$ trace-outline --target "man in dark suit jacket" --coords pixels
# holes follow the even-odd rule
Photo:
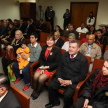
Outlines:
[[[40,39],[40,32],[46,30],[46,25],[43,21],[43,19],[40,19],[40,23],[36,30],[36,34],[38,35],[38,42]]]
[[[25,38],[27,34],[31,34],[33,32],[34,28],[32,24],[30,23],[32,23],[31,20],[30,18],[28,21],[28,25],[26,26],[25,33],[24,32]]]
[[[69,44],[69,51],[62,54],[62,56],[58,66],[55,78],[48,84],[49,98],[49,103],[44,106],[47,108],[51,108],[51,107],[60,105],[60,102],[58,98],[57,90],[61,88],[64,88],[65,89],[63,94],[64,96],[64,104],[63,108],[70,108],[70,101],[72,104],[72,98],[74,94],[76,86],[79,82],[85,79],[87,74],[87,58],[80,53],[79,50],[79,42],[75,40],[72,40]]]
[[[60,37],[60,33],[59,32],[55,32],[54,34],[55,40],[55,45],[61,48],[63,46],[64,42]]]
[[[8,20],[4,20],[4,24],[0,31],[0,37],[6,36],[8,33],[8,26],[9,28],[7,21]]]
[[[18,27],[22,32],[23,34],[25,32],[26,26],[24,23],[23,19],[21,19],[20,22],[21,23],[17,25],[17,29]]]
[[[9,78],[5,75],[1,73],[0,74],[0,108],[21,108],[20,104],[18,100],[11,90],[10,89],[10,83]]]
[[[53,7],[51,5],[50,7],[50,11],[47,12],[48,21],[51,23],[52,31],[54,31],[54,19],[55,13],[53,9],[52,11]]]

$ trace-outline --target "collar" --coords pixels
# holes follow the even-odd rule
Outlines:
[[[78,55],[76,54],[77,55],[73,55],[73,59],[74,58]],[[71,54],[70,57],[71,59]]]
[[[51,9],[50,11],[52,11]]]
[[[36,43],[33,47],[35,47],[35,49],[37,45],[37,41]],[[31,45],[32,46],[32,42]]]
[[[56,41],[58,41],[59,38],[55,40]]]
[[[0,98],[0,102],[1,102],[8,92]]]

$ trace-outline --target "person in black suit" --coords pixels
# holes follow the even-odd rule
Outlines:
[[[61,49],[55,46],[54,45],[55,41],[54,37],[49,35],[48,37],[47,35],[46,45],[42,49],[42,50],[39,61],[40,65],[40,66],[36,71],[33,78],[34,80],[34,89],[32,94],[31,95],[31,96],[33,100],[38,98],[38,97],[40,93],[41,88],[43,87],[44,83],[49,77],[52,71],[56,69],[58,64],[60,60],[61,54]]]
[[[30,18],[28,21],[28,25],[26,27],[24,34],[25,38],[27,38],[27,34],[31,34],[33,32],[34,28],[32,24],[32,22]]]
[[[72,98],[74,94],[76,86],[79,82],[85,79],[87,74],[87,59],[84,55],[79,52],[79,42],[75,40],[72,40],[69,44],[69,48],[68,52],[63,53],[61,57],[61,59],[57,68],[56,74],[54,78],[48,85],[49,99],[49,103],[44,106],[47,108],[53,108],[51,107],[60,105],[60,102],[58,98],[57,90],[61,88],[65,89],[63,94],[64,98],[64,104],[63,108],[70,108],[70,101],[72,104]]]
[[[50,7],[48,5],[47,8],[45,12],[45,20],[48,21],[48,17],[47,16],[49,10],[50,12]]]
[[[40,39],[40,32],[46,30],[46,25],[43,21],[43,19],[40,19],[40,23],[36,30],[36,34],[38,35],[38,42]]]
[[[25,32],[26,26],[24,23],[23,19],[20,20],[20,24],[17,24],[19,25],[15,28],[19,28],[22,32],[23,34]]]
[[[51,5],[50,7],[50,11],[47,12],[48,21],[51,23],[52,33],[54,30],[54,19],[55,13],[53,9],[52,11],[53,7]]]
[[[60,37],[60,33],[59,32],[55,32],[54,34],[55,40],[55,45],[61,48],[63,46],[64,42]]]
[[[70,21],[70,16],[69,9],[66,9],[66,14],[65,12],[63,16],[64,20],[64,30],[66,30],[66,26],[68,29],[68,25]]]
[[[9,28],[7,21],[8,20],[4,20],[4,24],[0,31],[0,38],[2,38],[2,37],[7,35],[8,33],[8,26]]]
[[[33,20],[33,18],[31,18],[31,24],[34,26],[36,26],[36,24]]]
[[[0,73],[0,108],[21,108],[20,104],[17,98],[13,93],[10,88],[10,82],[8,76],[4,75],[5,74]]]
[[[57,26],[56,24],[55,29],[53,32],[53,34],[58,31],[60,34],[60,36],[63,36],[63,33],[61,28],[58,24]]]
[[[81,95],[79,100],[74,104],[74,108],[108,108],[108,60],[106,60],[103,65],[102,69],[96,69],[94,73],[88,80],[85,87],[84,91]]]

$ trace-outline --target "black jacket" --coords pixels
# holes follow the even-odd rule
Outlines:
[[[5,97],[3,99],[0,103],[0,108],[21,108],[20,104],[18,100],[11,90],[9,90]]]
[[[3,28],[4,26],[2,27],[2,29],[0,30],[0,36],[2,36],[2,35],[7,36],[8,35],[8,28],[10,27],[8,25],[5,27],[4,31]],[[3,32],[1,33],[1,31]],[[2,30],[3,30],[3,31]]]
[[[60,37],[55,44],[57,46],[61,48],[63,46],[64,42]]]
[[[40,31],[46,30],[46,25],[47,24],[43,23],[39,25],[38,28],[38,29],[42,30]]]
[[[56,47],[52,48],[52,49],[46,61],[45,54],[47,47],[47,45],[43,47],[41,53],[39,60],[40,64],[40,66],[45,65],[43,66],[47,66],[51,67],[47,70],[50,72],[51,72],[56,69],[60,60],[61,54],[61,49]]]
[[[64,52],[66,53],[63,53],[57,69],[56,75],[54,80],[58,82],[58,78],[61,78],[65,80],[70,80],[72,81],[72,85],[69,85],[74,89],[75,89],[77,84],[81,81],[85,79],[87,74],[87,59],[84,55],[79,52],[78,53],[76,57],[72,59],[70,59],[70,55],[69,52]]]
[[[64,19],[64,21],[69,21],[70,19],[70,13],[64,13],[63,17]]]
[[[100,91],[99,89],[96,93],[95,92],[94,99],[91,94],[92,94],[92,87],[91,87],[95,78],[97,75],[100,69],[96,69],[96,71],[94,73],[89,79],[86,84],[86,86],[82,95],[85,99],[86,98],[94,100],[93,108],[108,108],[108,84],[101,88],[100,87]],[[97,107],[100,106],[102,107]],[[106,94],[107,92],[107,96]]]
[[[22,24],[21,27],[19,23],[17,27],[18,28],[22,31],[23,34],[25,32],[26,26],[25,24]]]
[[[51,10],[47,12],[47,16],[49,19],[49,16],[52,20],[54,18],[55,14],[56,13],[52,10],[51,12]]]
[[[28,29],[26,32],[26,30],[28,25],[26,26],[25,33],[30,34],[34,31],[34,28],[32,24],[31,24]]]

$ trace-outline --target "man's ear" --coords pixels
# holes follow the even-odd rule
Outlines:
[[[36,42],[38,39],[39,38],[36,38]]]

